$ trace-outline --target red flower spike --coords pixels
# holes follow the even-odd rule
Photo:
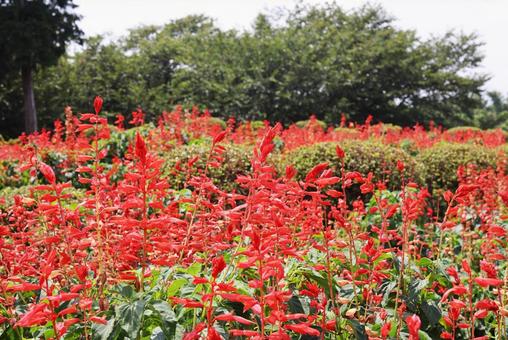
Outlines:
[[[419,317],[415,314],[413,314],[413,315],[406,318],[406,322],[410,336],[410,340],[417,340],[420,338],[419,337],[418,333],[421,325],[421,321]]]
[[[139,131],[136,135],[136,146],[135,151],[142,164],[146,162],[146,158],[147,150],[145,142],[139,133]]]
[[[215,278],[226,268],[226,264],[223,257],[221,256],[212,260],[212,277]]]
[[[226,137],[227,131],[223,131],[221,132],[215,136],[213,140],[213,144],[216,144],[221,142]]]
[[[290,165],[286,167],[285,175],[287,180],[291,180],[297,173],[297,170],[293,167],[295,166]]]
[[[503,281],[499,279],[493,278],[481,278],[479,277],[474,279],[475,282],[482,287],[486,288],[490,286],[494,286],[497,287],[502,285],[503,283]]]
[[[345,157],[345,153],[343,149],[338,145],[337,144],[335,151],[336,149],[336,155],[337,155],[339,159],[343,159]]]
[[[94,316],[90,317],[90,321],[92,321],[94,323],[105,325],[107,324],[107,321],[105,317],[101,317]]]
[[[56,180],[56,177],[54,172],[52,168],[48,165],[44,163],[40,163],[39,168],[40,171],[46,179],[50,184],[55,184]]]
[[[99,96],[96,96],[94,100],[94,105],[95,113],[98,114],[99,114],[102,108],[103,103],[103,99]]]
[[[304,334],[314,336],[320,336],[320,332],[318,330],[311,327],[307,324],[305,323],[301,323],[299,324],[288,324],[284,326],[287,329],[299,334]]]
[[[397,168],[399,172],[403,172],[403,171],[405,167],[404,163],[402,161],[398,160],[397,161]]]

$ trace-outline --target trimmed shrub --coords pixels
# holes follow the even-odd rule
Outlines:
[[[179,146],[164,155],[165,161],[165,168],[169,175],[168,177],[172,188],[179,190],[183,188],[186,180],[188,162],[195,157],[199,159],[193,164],[190,174],[195,175],[202,173],[205,169],[206,161],[210,151],[210,144],[206,143],[201,144],[185,145]],[[220,156],[222,160],[219,167],[208,167],[208,175],[218,188],[224,190],[231,190],[239,187],[236,181],[237,176],[246,174],[250,172],[251,168],[250,158],[252,154],[252,148],[247,146],[230,144],[225,146],[225,150]],[[184,171],[178,171],[176,168],[177,164]]]
[[[382,124],[383,132],[386,133],[388,132],[399,133],[402,131],[402,127],[398,125],[389,123],[385,123],[387,124]]]
[[[502,145],[497,148],[496,150],[502,154],[506,157],[508,158],[508,143],[506,143]]]
[[[328,129],[327,128],[327,124],[323,121],[316,119],[311,119],[307,120],[298,121],[294,124],[299,128],[306,128],[311,127],[311,125],[319,126],[320,127],[324,130]]]
[[[6,208],[13,205],[14,203],[15,196],[19,195],[23,198],[33,199],[31,198],[37,199],[46,193],[37,190],[33,190],[34,186],[32,185],[25,185],[27,186],[16,187],[18,188],[11,187],[7,187],[0,190],[0,212],[2,208]],[[65,188],[63,192],[67,197],[61,201],[64,207],[72,206],[76,207],[81,200],[85,197],[85,189],[69,188]]]
[[[2,189],[0,189],[0,209],[5,208],[11,206],[14,202],[14,196],[18,195],[28,197],[30,193],[30,190],[31,186],[23,186],[19,187],[6,187]]]
[[[482,131],[480,128],[471,126],[456,126],[458,127],[451,128],[447,130],[446,131],[450,134],[460,133],[465,132],[480,132]]]
[[[223,119],[215,117],[210,117],[209,120],[209,124],[212,126],[216,125],[220,126],[222,130],[225,130],[227,128],[227,124]]]
[[[400,141],[399,146],[400,148],[410,155],[414,157],[415,156],[420,152],[420,150],[417,145],[413,140],[409,139],[404,139]]]
[[[360,139],[362,134],[359,130],[352,128],[338,127],[333,130],[334,137],[335,135],[335,140],[349,140],[349,139],[353,140]]]
[[[30,181],[30,177],[28,172],[20,173],[18,170],[19,165],[19,161],[15,160],[0,160],[0,189],[11,187],[19,187],[23,186],[28,185]]]
[[[148,123],[140,126],[120,131],[117,129],[111,130],[111,134],[109,140],[107,140],[108,148],[108,156],[110,160],[113,157],[123,158],[124,157],[129,145],[135,140],[136,133],[139,132],[143,137],[147,137],[150,133],[150,132],[155,130],[155,125],[152,123]]]
[[[265,128],[265,122],[261,120],[255,120],[250,122],[250,126],[253,131],[257,131]]]
[[[454,190],[458,187],[457,171],[460,166],[467,166],[472,165],[479,169],[491,167],[495,167],[498,159],[496,150],[487,148],[479,145],[451,143],[442,142],[422,151],[416,158],[419,164],[421,174],[426,183],[433,194],[438,195],[447,190]]]
[[[356,171],[365,176],[370,172],[373,173],[375,181],[382,181],[386,183],[390,189],[400,189],[401,181],[401,176],[397,169],[397,161],[400,160],[405,164],[405,176],[409,178],[414,177],[416,165],[413,158],[401,149],[372,140],[360,141],[347,140],[339,143],[331,142],[325,142],[299,148],[291,151],[285,157],[284,166],[291,164],[298,170],[298,179],[304,179],[307,173],[316,165],[324,162],[328,162],[330,167],[334,167],[339,175],[341,164],[335,150],[337,144],[346,152],[345,162],[345,168],[347,172]]]

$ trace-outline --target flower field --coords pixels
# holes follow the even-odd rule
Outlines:
[[[286,127],[258,121],[246,122],[222,121],[196,109],[164,112],[156,124],[145,124],[141,109],[128,118],[118,115],[112,126],[101,112],[103,99],[96,97],[93,113],[76,115],[67,107],[64,122],[55,121],[55,129],[0,142],[0,335],[2,339],[448,339],[506,339],[508,335],[508,243],[508,183],[504,131],[461,128],[446,130],[434,126],[406,128],[385,124],[338,122],[338,127],[328,127],[314,118]]]

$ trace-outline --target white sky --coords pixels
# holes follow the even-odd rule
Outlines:
[[[492,79],[487,84],[486,89],[500,91],[504,94],[508,94],[508,0],[374,0],[369,3],[381,4],[388,13],[396,17],[396,24],[402,28],[415,29],[420,36],[427,37],[433,34],[442,34],[448,30],[453,29],[467,33],[476,32],[485,44],[483,51],[485,55],[483,71],[491,75]],[[79,7],[76,11],[82,15],[81,27],[87,35],[110,33],[114,38],[125,34],[128,29],[143,24],[162,24],[189,14],[204,14],[216,19],[218,25],[223,28],[249,29],[258,12],[268,12],[278,7],[292,8],[296,2],[292,0],[75,0]],[[364,0],[337,0],[338,4],[348,9],[368,3]],[[325,3],[325,0],[306,0],[302,3]]]

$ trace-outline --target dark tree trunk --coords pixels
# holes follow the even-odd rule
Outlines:
[[[33,88],[32,69],[28,66],[22,66],[22,77],[24,100],[24,111],[25,133],[31,133],[37,131],[37,118]]]

